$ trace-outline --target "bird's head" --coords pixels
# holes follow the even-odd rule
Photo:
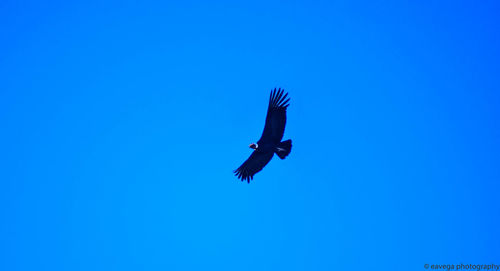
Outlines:
[[[258,148],[258,144],[254,143],[253,143],[249,145],[249,147],[255,150]]]

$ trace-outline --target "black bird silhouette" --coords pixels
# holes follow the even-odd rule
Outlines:
[[[284,90],[275,88],[271,92],[264,130],[261,137],[257,143],[253,143],[248,146],[254,150],[250,156],[239,168],[234,171],[235,175],[243,181],[247,180],[248,184],[252,180],[254,175],[265,167],[272,158],[275,152],[282,160],[289,155],[292,147],[292,141],[289,139],[281,142],[284,133],[286,122],[286,112],[290,98],[286,99],[289,93],[284,94]]]

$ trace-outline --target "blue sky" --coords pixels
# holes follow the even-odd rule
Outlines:
[[[362,270],[423,270],[424,264],[499,264],[498,193],[500,187],[499,68],[498,4],[494,1],[440,1],[429,3],[401,1],[301,1],[219,2],[81,1],[4,1],[0,2],[0,196],[0,270]],[[252,153],[247,144],[258,140],[263,128],[270,89],[284,87],[291,97],[285,139],[292,138],[294,145],[291,155],[282,161],[276,158],[249,184],[238,181],[231,173]]]

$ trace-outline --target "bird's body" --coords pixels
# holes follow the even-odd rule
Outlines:
[[[254,151],[260,152],[262,153],[273,152],[273,151],[276,146],[277,145],[272,142],[263,142],[265,143],[260,142],[262,143],[257,143],[258,145],[258,149],[257,147]]]
[[[254,149],[254,150],[250,157],[235,171],[235,175],[243,181],[246,180],[250,182],[255,174],[261,170],[271,160],[275,153],[283,160],[290,153],[292,145],[291,140],[287,140],[280,142],[283,136],[286,123],[286,111],[289,99],[286,99],[287,93],[284,96],[284,90],[280,89],[275,89],[271,92],[264,130],[262,135],[258,142],[250,144],[250,148]]]

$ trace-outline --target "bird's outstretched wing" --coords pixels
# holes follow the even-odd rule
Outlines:
[[[250,156],[239,168],[234,171],[236,176],[242,180],[242,181],[247,180],[247,182],[250,182],[255,174],[264,168],[265,165],[270,161],[273,156],[274,152],[260,152],[256,150]]]
[[[264,130],[261,137],[257,143],[259,144],[266,143],[271,143],[278,144],[281,140],[283,136],[285,128],[286,122],[286,110],[289,105],[288,103],[290,99],[286,99],[288,94],[289,93],[284,94],[284,90],[280,88],[281,89],[276,90],[276,88],[271,92],[266,119]]]

